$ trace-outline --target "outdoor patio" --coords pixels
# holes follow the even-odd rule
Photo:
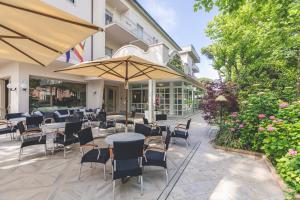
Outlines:
[[[164,168],[156,167],[145,167],[143,172],[144,182],[144,195],[140,195],[140,185],[136,178],[131,178],[124,184],[118,180],[116,186],[116,199],[170,199],[174,200],[185,199],[228,199],[275,200],[284,199],[284,195],[266,167],[262,161],[250,156],[243,156],[233,153],[227,153],[213,148],[209,142],[212,136],[210,129],[202,118],[202,114],[197,114],[192,117],[190,133],[191,144],[187,149],[184,141],[178,140],[169,147],[167,160],[170,179],[169,185],[166,187]],[[103,165],[93,164],[92,169],[90,164],[84,164],[82,169],[81,180],[78,179],[81,157],[78,144],[73,145],[66,155],[66,159],[63,158],[63,152],[49,153],[45,158],[43,145],[32,146],[24,149],[22,161],[18,162],[18,154],[20,145],[20,141],[11,141],[9,136],[1,135],[0,140],[0,200],[33,199],[113,199],[111,175],[107,175],[107,181],[104,180]],[[106,145],[103,139],[96,139],[96,144]],[[107,170],[111,172],[111,166],[108,161]]]

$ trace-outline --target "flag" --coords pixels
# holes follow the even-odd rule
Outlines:
[[[66,52],[66,62],[69,63],[70,59],[70,55],[71,51],[70,53],[71,50],[70,50]]]
[[[83,62],[83,58],[84,48],[85,43],[81,44],[83,43],[80,43],[76,45],[73,49],[73,51],[75,55],[80,62]]]

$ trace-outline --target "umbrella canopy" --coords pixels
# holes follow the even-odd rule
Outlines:
[[[128,82],[148,80],[152,79],[155,80],[170,78],[183,78],[184,75],[168,68],[164,66],[153,63],[136,56],[126,56],[104,60],[98,60],[87,62],[85,62],[56,71],[75,75],[80,75],[97,77],[105,79],[118,81],[125,82],[126,96],[126,126],[127,128],[128,111],[127,113],[128,105]]]
[[[87,22],[81,19],[64,12],[45,3],[40,0],[0,0],[0,58],[42,65],[42,66],[46,66],[56,59],[61,55],[91,35],[99,31],[103,31],[102,29]]]
[[[56,71],[75,75],[80,75],[96,77],[123,82],[130,82],[148,80],[152,79],[155,80],[170,78],[175,78],[184,77],[184,75],[177,72],[167,67],[150,62],[143,59],[139,57],[131,55],[133,56],[127,56],[102,60],[97,60],[93,61],[85,62]]]

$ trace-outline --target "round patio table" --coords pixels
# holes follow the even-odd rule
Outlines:
[[[139,140],[144,140],[145,138],[145,136],[141,134],[133,132],[129,132],[125,133],[126,132],[122,133],[119,133],[107,136],[104,141],[112,147],[114,142],[123,142]]]
[[[48,129],[55,130],[61,129],[66,127],[65,126],[66,122],[57,122],[55,123],[46,124],[42,125],[43,130],[44,129]]]

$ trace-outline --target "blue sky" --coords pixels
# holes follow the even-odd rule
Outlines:
[[[196,77],[207,77],[215,79],[218,78],[218,74],[211,66],[211,61],[201,54],[200,49],[212,43],[205,35],[205,29],[208,22],[212,20],[214,16],[218,13],[217,8],[208,13],[202,10],[194,13],[193,8],[194,0],[139,0],[139,2],[152,16],[166,31],[180,46],[190,44],[194,45],[201,58],[201,63],[199,64],[200,72]]]

